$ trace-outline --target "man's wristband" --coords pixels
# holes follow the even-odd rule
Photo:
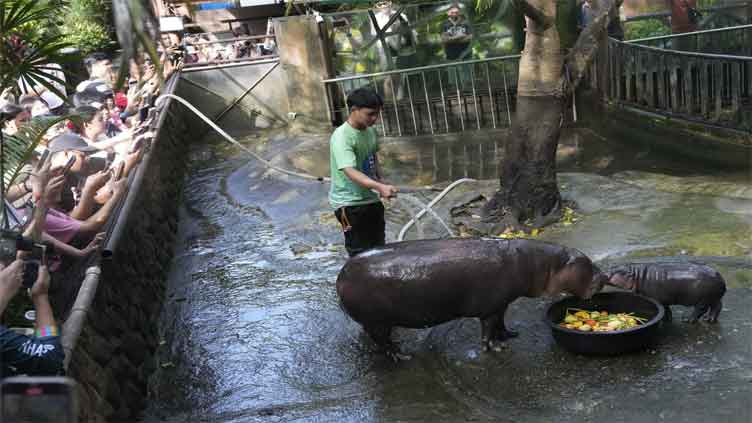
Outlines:
[[[50,326],[45,326],[37,327],[35,331],[35,336],[37,337],[41,337],[58,336],[59,334],[58,327],[55,325],[48,325]]]

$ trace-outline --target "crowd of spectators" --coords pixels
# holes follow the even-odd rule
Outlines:
[[[23,138],[25,125],[34,120],[53,122],[50,118],[58,118],[59,122],[47,131],[18,178],[6,188],[4,204],[15,230],[46,246],[46,253],[38,266],[38,274],[28,292],[35,309],[35,332],[33,336],[16,332],[0,324],[0,362],[3,378],[19,374],[38,375],[54,375],[62,372],[64,354],[59,340],[60,332],[53,315],[48,293],[51,273],[86,259],[99,250],[105,236],[106,224],[127,192],[128,175],[139,165],[153,135],[149,130],[155,117],[153,107],[163,81],[181,66],[181,58],[176,59],[168,48],[161,55],[163,74],[159,76],[153,63],[146,57],[139,63],[131,61],[127,86],[121,90],[115,87],[116,78],[111,59],[103,54],[92,54],[84,61],[90,78],[77,85],[70,95],[65,84],[56,84],[57,93],[41,85],[31,86],[21,83],[0,95],[4,140]],[[15,257],[5,257],[0,266],[0,317],[21,287],[23,279],[30,277],[29,252],[19,251]],[[56,79],[62,79],[66,76],[61,72]]]
[[[251,59],[272,56],[277,54],[276,40],[271,26],[266,35],[260,36],[250,36],[247,30],[242,27],[232,31],[233,38],[225,40],[211,40],[207,34],[186,35],[179,47],[184,50],[184,59],[186,64],[199,63],[213,63],[246,58]]]

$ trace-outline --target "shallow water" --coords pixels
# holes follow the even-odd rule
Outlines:
[[[616,358],[578,357],[557,347],[541,318],[546,299],[520,300],[510,308],[508,323],[522,333],[500,353],[485,354],[479,351],[479,324],[466,318],[426,330],[397,330],[395,336],[415,359],[395,365],[374,351],[373,344],[339,308],[334,283],[345,256],[341,236],[326,203],[327,185],[294,180],[265,171],[232,148],[211,139],[193,151],[182,207],[176,255],[168,283],[168,299],[159,322],[164,339],[159,351],[160,367],[153,379],[147,421],[192,422],[321,421],[352,422],[411,421],[604,421],[751,421],[748,399],[752,393],[752,329],[746,306],[752,299],[749,252],[750,207],[745,199],[658,190],[611,176],[629,169],[732,184],[745,178],[737,174],[698,175],[697,167],[580,134],[575,148],[561,162],[563,193],[579,200],[583,219],[571,227],[551,228],[543,237],[577,247],[603,263],[656,256],[664,260],[684,260],[694,253],[717,265],[733,288],[727,294],[720,325],[669,324],[659,345],[642,353]],[[456,158],[467,151],[491,151],[494,142],[469,140],[462,143],[385,144],[386,171],[399,183],[432,183],[462,176],[493,178],[494,160],[485,160],[482,167]],[[418,206],[396,200],[387,207],[388,239],[392,239]],[[276,156],[296,145],[293,140],[266,147],[267,158]],[[442,234],[437,225],[428,223],[423,228],[426,237]],[[675,308],[676,320],[689,309]],[[727,243],[741,243],[722,254]],[[319,147],[309,157],[324,155]],[[447,203],[462,196],[460,190]],[[280,162],[297,162],[295,156]]]

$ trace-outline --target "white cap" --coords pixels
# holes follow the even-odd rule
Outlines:
[[[56,94],[50,91],[44,91],[39,97],[46,103],[49,110],[53,110],[56,109],[64,104],[64,100]]]

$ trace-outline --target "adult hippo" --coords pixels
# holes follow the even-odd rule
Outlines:
[[[708,322],[716,322],[722,307],[721,299],[726,291],[725,281],[718,271],[707,265],[695,263],[629,263],[610,268],[602,274],[607,278],[606,284],[624,288],[652,298],[662,303],[665,307],[664,319],[670,322],[672,318],[670,305],[694,306],[693,314],[685,320],[693,324],[705,314]]]
[[[507,329],[504,323],[504,315],[509,304],[519,297],[551,296],[563,292],[587,299],[602,288],[603,277],[587,256],[577,250],[554,244],[524,239],[507,240],[458,238],[457,239],[410,241],[395,243],[369,250],[350,259],[340,272],[336,284],[342,307],[395,360],[400,357],[390,338],[392,327],[425,328],[462,317],[476,317],[481,320],[483,350],[500,350],[501,342],[518,334]]]

